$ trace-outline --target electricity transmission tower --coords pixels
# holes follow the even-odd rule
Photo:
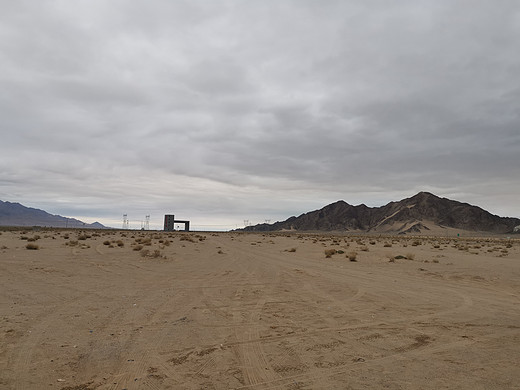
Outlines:
[[[146,215],[145,218],[145,230],[149,230],[149,227],[150,215]]]
[[[123,229],[129,229],[129,222],[127,214],[123,214]]]

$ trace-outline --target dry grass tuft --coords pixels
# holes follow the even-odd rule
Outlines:
[[[347,255],[346,257],[352,262],[356,262],[357,260],[357,252],[353,251],[348,254]]]
[[[29,243],[26,245],[26,249],[31,250],[38,250],[39,248],[39,246],[35,244],[31,243]]]
[[[335,253],[336,255],[336,250],[334,249],[327,249],[324,251],[326,259],[327,258],[331,258]]]

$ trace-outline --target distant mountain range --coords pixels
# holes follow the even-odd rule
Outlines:
[[[397,202],[391,202],[381,207],[369,207],[364,204],[353,206],[341,200],[326,206],[319,210],[313,211],[272,224],[261,224],[238,229],[245,231],[274,231],[285,230],[308,231],[341,231],[387,233],[397,234],[418,233],[425,233],[431,230],[450,228],[468,231],[496,233],[501,234],[520,232],[520,219],[493,215],[479,207],[445,198],[441,198],[428,192],[421,192],[414,196]]]
[[[0,201],[0,226],[40,226],[44,227],[79,228],[89,228],[104,229],[106,227],[98,222],[88,224],[76,219],[50,214],[42,210],[24,206],[19,203],[15,203]]]

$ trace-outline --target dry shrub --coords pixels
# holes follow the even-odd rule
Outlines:
[[[336,250],[334,249],[328,249],[324,251],[326,258],[331,258],[332,256],[332,255],[336,254]]]
[[[147,257],[149,254],[149,250],[147,249],[142,249],[140,253],[142,257]]]
[[[362,252],[363,251],[368,252],[369,250],[370,249],[366,246],[363,246],[359,248]]]
[[[124,242],[122,240],[118,240],[117,243],[117,244],[119,247],[123,247],[124,246]]]
[[[103,242],[103,245],[108,245],[106,246],[110,245],[110,241],[106,240]]]
[[[291,252],[296,252],[296,248],[292,247],[294,248],[290,248],[289,250],[286,251]]]
[[[78,245],[78,241],[76,240],[71,240],[66,244],[70,246],[74,246]]]
[[[136,251],[140,251],[143,247],[143,245],[137,245],[135,246],[134,246],[133,250]]]
[[[386,243],[385,242],[384,247],[392,247],[392,244],[388,243]]]
[[[353,251],[348,254],[347,255],[346,257],[352,262],[356,262],[357,260],[357,252]]]
[[[31,250],[38,250],[39,248],[39,246],[35,244],[30,243],[26,245],[26,249]]]

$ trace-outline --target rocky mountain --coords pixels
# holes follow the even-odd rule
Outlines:
[[[492,214],[479,207],[445,198],[441,198],[428,192],[421,192],[414,196],[397,202],[391,202],[384,206],[378,207],[369,207],[363,204],[355,206],[349,204],[341,200],[326,206],[321,209],[290,218],[285,221],[272,224],[261,224],[244,228],[245,231],[269,231],[286,230],[309,231],[342,231],[388,233],[423,233],[433,228],[452,228],[470,231],[475,231],[495,233],[513,233],[516,227],[520,226],[520,219],[516,218],[501,217]]]
[[[106,227],[98,222],[88,224],[73,218],[68,218],[57,215],[50,214],[42,210],[24,206],[18,203],[15,203],[0,201],[0,226],[32,226],[72,228],[74,227],[102,229]]]

